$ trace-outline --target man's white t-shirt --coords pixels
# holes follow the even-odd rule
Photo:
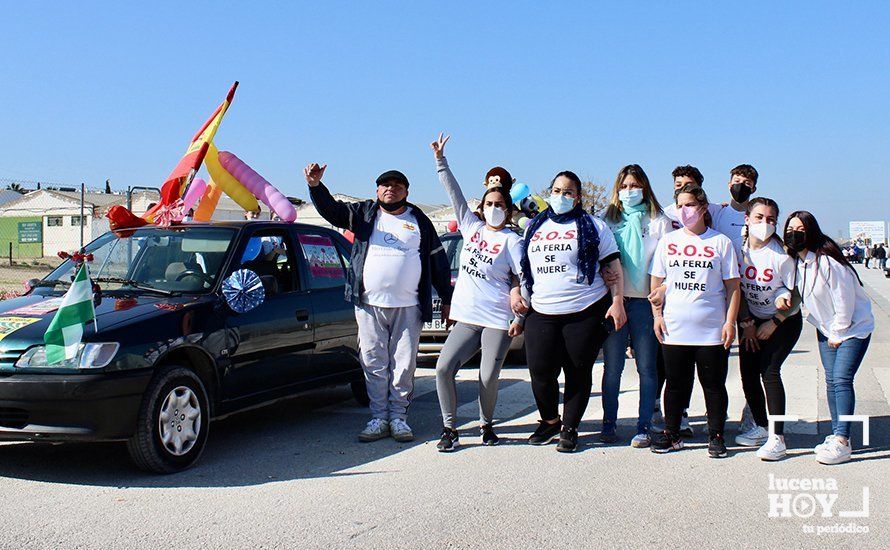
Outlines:
[[[795,262],[785,251],[781,244],[774,238],[770,238],[766,245],[756,250],[745,247],[742,251],[740,259],[740,285],[743,296],[746,301],[751,314],[760,319],[770,319],[779,312],[774,302],[780,297],[790,297],[790,290],[794,285]]]
[[[582,311],[602,298],[609,292],[599,272],[599,265],[593,283],[588,285],[587,281],[578,282],[578,229],[575,221],[561,224],[549,219],[542,224],[531,238],[528,250],[528,256],[533,279],[532,294],[532,307],[537,312],[550,315],[573,313]],[[597,218],[590,216],[594,223],[599,236],[599,260],[618,252],[618,248],[612,232],[605,223]]]
[[[421,275],[420,244],[420,230],[416,217],[411,213],[410,208],[401,214],[394,215],[382,210],[376,216],[375,225],[370,237],[368,251],[363,269],[363,302],[373,306],[390,308],[415,306],[419,304],[418,289]]]
[[[725,206],[719,212],[714,220],[714,229],[730,238],[735,248],[737,256],[741,255],[741,250],[743,242],[743,232],[745,224],[745,211],[737,211],[731,206]]]
[[[722,327],[726,321],[726,294],[723,281],[739,277],[737,258],[731,242],[726,236],[708,227],[702,235],[692,235],[683,229],[669,233],[662,238],[653,260],[651,275],[665,278],[666,290],[663,315],[667,331],[665,344],[706,346],[722,344]]]
[[[460,225],[460,231],[463,237],[463,245],[460,255],[460,265],[452,301],[450,319],[464,323],[503,330],[507,330],[514,317],[510,307],[511,273],[519,280],[521,271],[522,239],[514,232],[506,228],[496,231],[491,230],[468,209]]]

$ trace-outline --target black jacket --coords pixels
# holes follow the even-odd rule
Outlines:
[[[346,299],[356,305],[362,305],[363,280],[363,270],[368,250],[368,242],[374,228],[379,206],[375,200],[367,200],[355,203],[346,203],[335,200],[323,183],[315,187],[310,187],[310,197],[321,216],[334,226],[351,231],[355,235],[351,253],[351,261],[346,284]],[[450,263],[440,240],[431,221],[419,208],[409,203],[410,212],[417,218],[421,235],[420,242],[421,275],[418,291],[419,304],[424,322],[430,322],[432,318],[432,286],[435,288],[444,305],[450,305],[453,288],[451,284]]]

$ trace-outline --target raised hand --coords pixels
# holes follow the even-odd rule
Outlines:
[[[304,170],[304,175],[309,186],[311,187],[315,187],[319,185],[326,169],[326,164],[321,166],[316,163],[310,163]]]
[[[444,132],[440,132],[438,139],[430,144],[431,149],[432,149],[436,158],[444,158],[444,149],[445,145],[450,138],[450,135],[445,137]]]

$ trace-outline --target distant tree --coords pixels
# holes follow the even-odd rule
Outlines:
[[[106,179],[105,184],[105,193],[107,194],[111,194],[112,192],[109,179]]]
[[[16,183],[10,183],[7,187],[6,189],[12,191],[19,192],[17,193],[23,194],[26,192],[25,190],[20,184]]]
[[[604,209],[608,205],[607,191],[606,186],[595,182],[591,179],[586,179],[582,181],[582,206],[585,211],[592,213],[596,213]],[[549,194],[549,186],[538,192],[541,197],[546,198]]]

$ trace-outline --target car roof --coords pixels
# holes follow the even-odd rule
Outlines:
[[[317,225],[293,222],[262,220],[233,220],[231,221],[192,222],[174,225],[173,228],[203,228],[224,227],[240,229],[249,225],[252,227],[281,227],[285,226],[312,229],[320,229],[328,231],[336,231],[329,228]],[[151,229],[157,226],[146,225],[136,229]],[[166,228],[157,228],[161,230]]]

